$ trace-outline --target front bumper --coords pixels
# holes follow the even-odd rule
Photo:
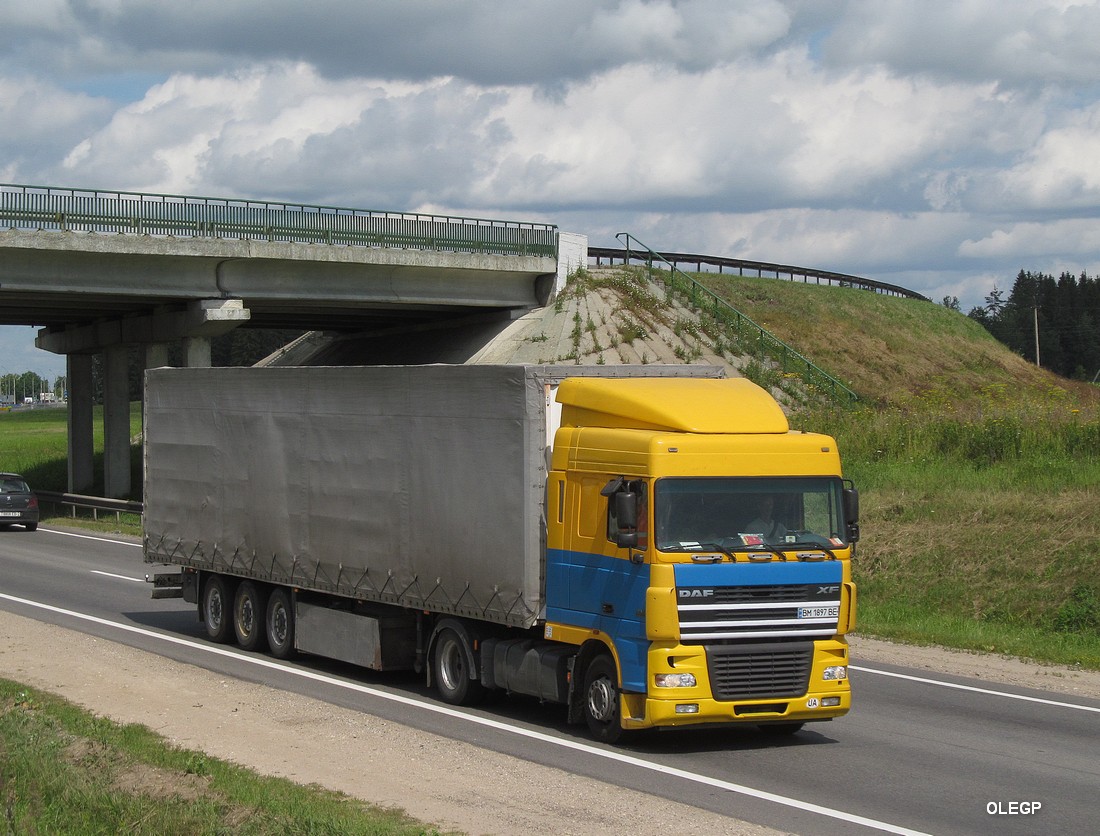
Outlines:
[[[846,668],[848,664],[848,649],[846,641],[830,639],[814,642],[813,658],[805,690],[793,696],[790,691],[778,696],[760,695],[745,699],[720,700],[714,698],[708,673],[705,648],[697,646],[667,645],[651,647],[649,659],[650,685],[648,694],[623,694],[622,716],[624,728],[678,727],[722,723],[808,722],[828,720],[843,716],[850,710],[851,694],[848,679],[825,679],[826,668]],[[694,687],[658,688],[652,684],[655,673],[692,673],[697,680]]]

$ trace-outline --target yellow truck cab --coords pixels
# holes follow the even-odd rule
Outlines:
[[[562,381],[555,396],[562,409],[548,474],[545,638],[578,645],[578,709],[598,738],[614,742],[625,730],[722,722],[750,722],[777,733],[793,733],[806,721],[830,720],[849,711],[848,648],[844,635],[854,627],[856,593],[848,567],[858,532],[858,495],[843,482],[836,442],[827,436],[790,430],[786,416],[768,392],[746,380],[574,378]]]

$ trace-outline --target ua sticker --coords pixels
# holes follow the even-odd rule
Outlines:
[[[807,708],[815,708],[819,706],[819,699],[815,698],[808,699],[806,704]]]

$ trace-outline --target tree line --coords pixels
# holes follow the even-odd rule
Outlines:
[[[1025,358],[1055,373],[1071,379],[1095,380],[1100,370],[1100,277],[1090,277],[1083,272],[1078,277],[1064,271],[1057,279],[1053,275],[1021,270],[1007,298],[996,285],[985,299],[985,305],[973,308],[967,315],[980,323],[997,339]]]
[[[27,397],[38,403],[46,392],[58,399],[63,398],[66,384],[64,375],[53,379],[42,377],[32,371],[26,371],[21,373],[6,373],[0,376],[0,405],[17,404],[23,404]]]

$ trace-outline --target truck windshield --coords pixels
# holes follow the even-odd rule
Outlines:
[[[664,551],[686,551],[717,548],[722,550],[764,548],[769,546],[802,545],[834,548],[846,545],[842,508],[842,481],[834,477],[776,478],[663,478],[656,482],[653,501],[657,549]]]

